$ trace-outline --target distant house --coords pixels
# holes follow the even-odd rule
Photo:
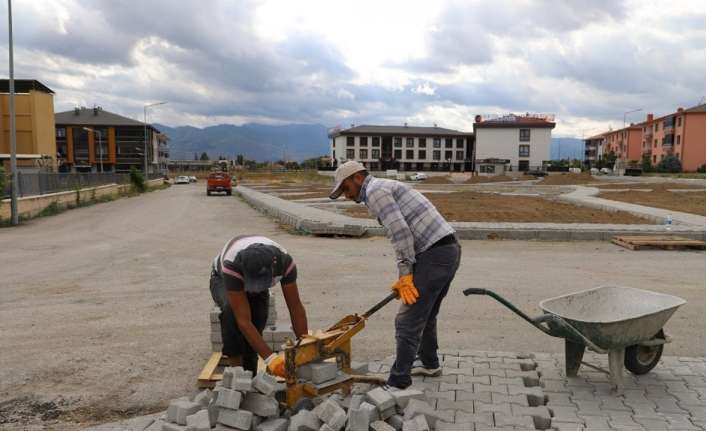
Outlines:
[[[57,153],[56,155],[53,91],[39,81],[16,79],[15,84],[16,142],[16,151],[18,171],[53,171],[56,167]],[[0,79],[0,164],[9,172],[10,143],[9,79]]]
[[[146,156],[149,173],[165,173],[169,155],[167,143],[168,138],[152,125],[147,125],[145,135],[145,123],[106,111],[99,107],[90,108],[78,107],[73,110],[55,114],[56,130],[56,145],[60,163],[60,170],[68,172],[129,172],[132,166],[143,172]],[[147,152],[145,157],[145,141]]]
[[[331,143],[331,165],[335,166],[350,160],[361,161],[370,171],[396,169],[404,171],[472,171],[472,159],[474,140],[473,134],[439,127],[362,125],[344,129],[337,128],[328,132]]]
[[[598,162],[603,159],[603,152],[605,148],[605,142],[607,133],[603,133],[589,137],[584,140],[584,166],[587,168],[593,168],[598,166]]]
[[[485,120],[478,114],[473,125],[475,138],[475,160],[500,159],[505,159],[509,160],[508,170],[519,171],[525,171],[542,167],[543,162],[550,160],[551,134],[552,130],[556,125],[552,116],[527,114],[523,115],[511,115]]]

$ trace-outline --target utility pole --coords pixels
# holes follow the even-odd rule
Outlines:
[[[626,127],[626,123],[627,115],[631,113],[642,111],[642,108],[639,108],[630,110],[624,112],[624,116],[623,129]]]
[[[8,19],[9,41],[9,100],[10,122],[10,154],[11,152],[10,166],[12,177],[11,202],[11,221],[12,225],[19,225],[18,208],[18,185],[19,178],[17,170],[16,147],[16,123],[15,100],[14,71],[13,36],[12,21],[12,9],[11,0],[8,0]]]

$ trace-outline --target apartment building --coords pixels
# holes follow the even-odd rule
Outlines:
[[[523,171],[541,168],[544,162],[550,160],[551,132],[556,125],[553,115],[529,114],[518,115],[511,114],[500,117],[484,119],[478,114],[473,125],[475,138],[475,160],[501,159],[508,160],[508,170]]]
[[[53,91],[37,80],[25,80],[17,79],[15,83],[15,105],[16,151],[18,171],[53,171],[56,167],[56,153]],[[1,79],[0,85],[0,163],[9,173],[10,146],[9,80]]]
[[[132,166],[141,171],[144,170],[145,158],[147,158],[148,173],[166,172],[168,155],[167,136],[148,123],[145,137],[145,123],[106,111],[99,107],[90,108],[78,107],[73,110],[55,114],[56,130],[56,147],[61,171],[70,172],[129,172]],[[148,152],[145,157],[145,146]]]
[[[603,153],[606,154],[612,153],[616,155],[617,160],[626,161],[633,161],[637,162],[641,159],[642,135],[642,126],[632,124],[631,125],[621,129],[604,133],[604,146]]]
[[[598,163],[603,157],[604,146],[605,140],[605,134],[599,134],[590,137],[584,140],[584,166],[589,169],[596,167]]]
[[[670,154],[681,160],[683,170],[687,172],[694,172],[701,166],[706,164],[706,103],[687,109],[679,108],[674,112],[656,119],[653,114],[648,114],[645,122],[641,123],[642,141],[642,153],[648,156],[653,164],[657,164],[665,157]]]
[[[471,171],[474,140],[473,134],[439,127],[405,126],[353,125],[347,129],[336,128],[329,131],[331,142],[331,155],[332,165],[336,166],[348,160],[356,160],[362,163],[370,170],[378,170],[397,169],[403,171]]]

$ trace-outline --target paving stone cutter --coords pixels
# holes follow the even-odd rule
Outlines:
[[[356,374],[351,368],[351,338],[365,327],[366,320],[376,312],[397,297],[397,293],[393,292],[362,315],[355,314],[346,316],[325,331],[302,338],[296,342],[288,340],[284,348],[285,358],[286,403],[289,407],[293,407],[301,400],[315,397],[341,389],[345,395],[350,393],[353,384],[358,383],[377,384],[381,385],[386,382],[383,378],[375,376]],[[308,363],[324,360],[331,358],[336,358],[338,367],[342,372],[335,379],[316,385],[311,382],[304,382],[297,380],[297,368]]]

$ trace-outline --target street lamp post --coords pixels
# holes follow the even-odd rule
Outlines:
[[[625,112],[624,113],[624,119],[623,128],[627,127],[626,126],[626,123],[627,115],[631,113],[642,111],[642,108],[636,108],[638,109],[629,110]]]
[[[95,130],[91,128],[85,127],[83,127],[83,129],[89,132],[95,133],[98,137],[99,160],[100,168],[100,173],[104,173],[103,164],[103,159],[102,138],[102,134],[100,130]]]
[[[147,110],[152,107],[165,104],[168,102],[155,102],[157,103],[148,104],[144,105],[144,174],[147,179],[148,173],[148,149],[147,116]]]
[[[18,198],[19,178],[17,170],[16,145],[16,126],[15,97],[14,74],[13,30],[12,27],[12,7],[11,0],[8,0],[8,27],[9,35],[8,39],[9,47],[9,100],[10,122],[10,151],[11,155],[10,160],[10,166],[12,178],[11,197],[11,221],[12,225],[19,225],[18,208]]]

